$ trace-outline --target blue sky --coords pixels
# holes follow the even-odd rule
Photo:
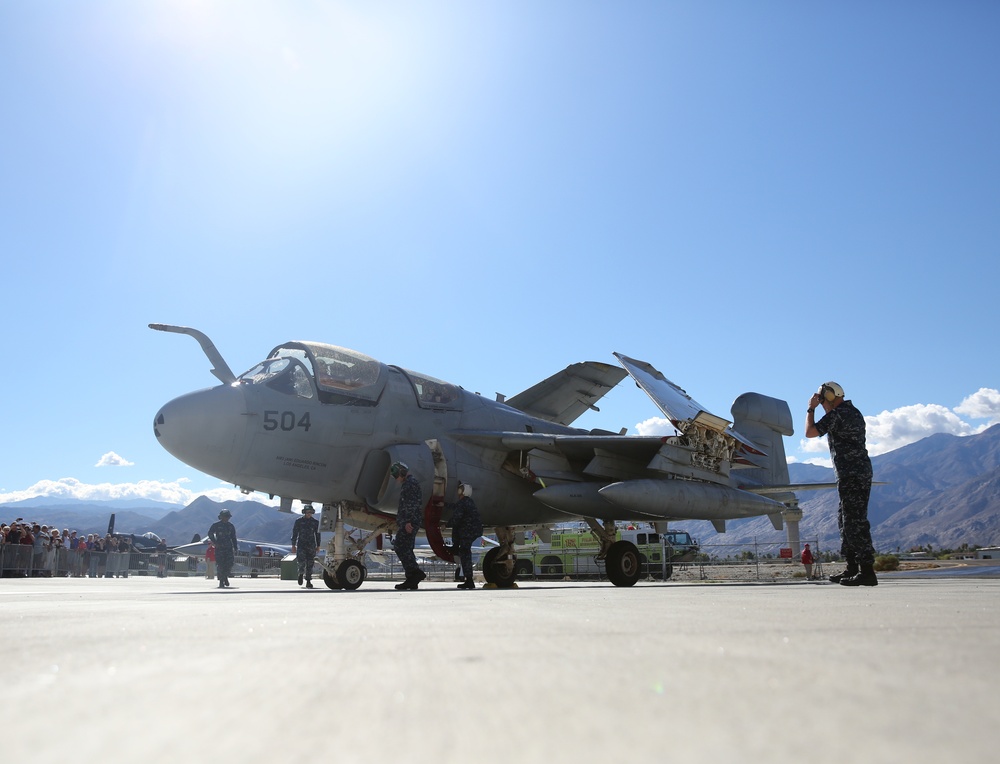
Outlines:
[[[996,293],[1000,231],[1000,4],[985,2],[262,2],[0,1],[0,239],[6,288],[0,307],[9,370],[0,377],[3,411],[0,502],[48,493],[94,498],[137,496],[183,501],[226,488],[175,460],[155,443],[151,418],[167,399],[216,383],[199,348],[190,338],[152,332],[150,321],[186,325],[206,331],[238,374],[288,339],[334,343],[483,392],[512,395],[575,361],[614,361],[615,350],[650,362],[713,412],[727,416],[732,399],[748,389],[788,400],[797,426],[785,449],[794,461],[825,460],[827,450],[806,450],[801,434],[805,403],[821,381],[835,379],[869,418],[869,447],[877,454],[939,431],[968,435],[1000,420]],[[634,385],[623,383],[579,426],[654,432],[658,411]]]

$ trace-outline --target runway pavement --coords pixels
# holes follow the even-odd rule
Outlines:
[[[368,581],[356,592],[308,591],[275,579],[234,579],[235,589],[220,591],[203,578],[0,579],[3,759],[12,762],[268,761],[395,762],[861,762],[993,760],[1000,742],[996,721],[1000,700],[1000,579],[885,579],[877,588],[850,589],[826,583],[645,583],[623,590],[606,583],[526,583],[516,590],[458,591],[452,583],[425,583],[418,592],[395,592],[391,582]]]

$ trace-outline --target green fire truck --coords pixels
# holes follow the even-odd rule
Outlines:
[[[549,544],[536,538],[517,548],[517,569],[519,577],[550,578],[572,578],[599,577],[604,575],[604,563],[595,558],[600,545],[588,528],[553,532]],[[617,540],[628,540],[635,544],[639,551],[642,575],[660,579],[671,578],[674,564],[682,564],[694,560],[699,548],[697,541],[685,531],[668,531],[662,534],[651,530],[618,530]]]

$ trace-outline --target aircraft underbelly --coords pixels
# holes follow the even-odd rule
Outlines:
[[[269,492],[284,493],[284,489],[278,491],[274,483],[298,485],[321,486],[327,490],[342,482],[352,473],[352,469],[359,458],[360,450],[358,446],[335,446],[297,439],[286,434],[257,433],[247,454],[243,471],[243,482],[259,490],[265,490]]]

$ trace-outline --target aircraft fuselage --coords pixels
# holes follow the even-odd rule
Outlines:
[[[323,504],[350,501],[390,513],[395,512],[395,485],[387,480],[388,466],[396,459],[406,462],[421,481],[428,499],[434,486],[451,500],[460,480],[477,486],[476,499],[485,523],[524,524],[558,521],[566,516],[531,497],[539,485],[503,467],[507,454],[448,437],[453,433],[482,430],[562,434],[582,431],[544,421],[449,384],[379,363],[368,397],[353,397],[317,382],[323,377],[293,357],[277,371],[247,372],[238,381],[184,395],[164,405],[155,419],[155,431],[162,446],[182,462],[244,490]]]

